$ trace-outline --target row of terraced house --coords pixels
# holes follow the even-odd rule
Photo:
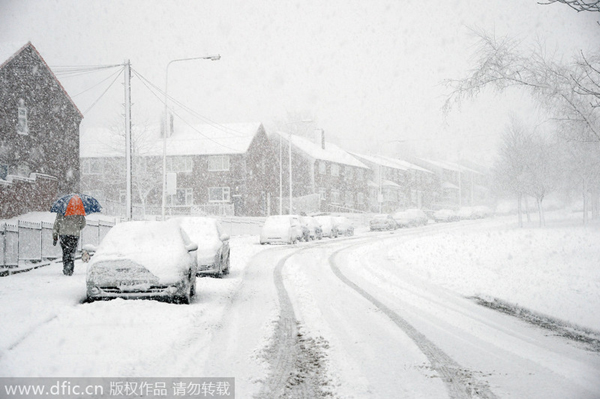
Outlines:
[[[168,215],[191,214],[220,214],[262,216],[284,212],[391,212],[398,209],[415,207],[432,209],[486,203],[485,172],[474,167],[422,159],[405,160],[350,152],[328,141],[324,130],[316,130],[310,138],[279,132],[268,132],[262,123],[210,124],[192,126],[175,122],[167,138],[160,126],[134,126],[132,134],[132,199],[135,219],[160,214],[163,203],[163,160],[165,160],[169,190],[164,207]],[[125,137],[118,129],[94,128],[79,132],[82,115],[34,46],[29,43],[9,55],[0,66],[0,193],[2,219],[27,210],[45,210],[49,201],[61,194],[77,191],[92,195],[99,199],[108,214],[125,215],[126,192]]]

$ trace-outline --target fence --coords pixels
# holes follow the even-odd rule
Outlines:
[[[48,222],[31,222],[19,220],[16,224],[10,223],[4,223],[0,224],[0,268],[13,268],[18,267],[20,262],[39,262],[60,257],[62,253],[60,246],[52,246],[52,234],[53,224]],[[102,239],[114,224],[112,222],[88,220],[85,228],[79,241],[79,250],[83,245],[90,244],[98,245]]]
[[[223,228],[230,236],[243,235],[260,235],[260,230],[263,225],[266,218],[262,217],[222,217],[217,220],[219,220]]]

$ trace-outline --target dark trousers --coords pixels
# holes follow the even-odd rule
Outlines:
[[[63,255],[63,273],[69,276],[73,274],[74,268],[74,264],[75,254],[77,247],[79,238],[78,236],[64,235],[60,235],[60,244],[62,249]]]

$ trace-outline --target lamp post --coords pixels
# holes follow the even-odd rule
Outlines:
[[[289,175],[289,214],[292,214],[293,201],[292,198],[293,189],[292,178],[292,134],[290,128],[288,135],[288,139]],[[282,215],[283,209],[282,198],[283,200],[283,179],[282,158],[283,154],[281,140],[282,132],[279,133],[280,161],[280,197],[279,201],[280,207],[279,214]],[[311,123],[314,121],[309,119],[296,122],[292,122],[288,123],[288,125],[300,123]]]
[[[213,55],[209,56],[195,57],[170,60],[166,67],[165,80],[165,98],[164,102],[165,106],[163,139],[163,157],[162,196],[162,210],[161,214],[163,222],[165,219],[165,214],[166,198],[167,194],[166,190],[167,186],[166,178],[167,174],[166,171],[167,167],[166,156],[166,144],[167,138],[170,134],[168,112],[168,77],[169,67],[172,63],[177,62],[196,60],[202,60],[200,59],[215,61],[220,60],[221,56],[219,55]]]

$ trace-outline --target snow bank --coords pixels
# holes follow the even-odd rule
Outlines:
[[[549,221],[547,228],[528,227],[524,228],[502,227],[446,232],[414,239],[390,250],[393,260],[417,275],[466,296],[494,297],[523,307],[585,327],[600,330],[600,222],[585,226],[578,220]]]

